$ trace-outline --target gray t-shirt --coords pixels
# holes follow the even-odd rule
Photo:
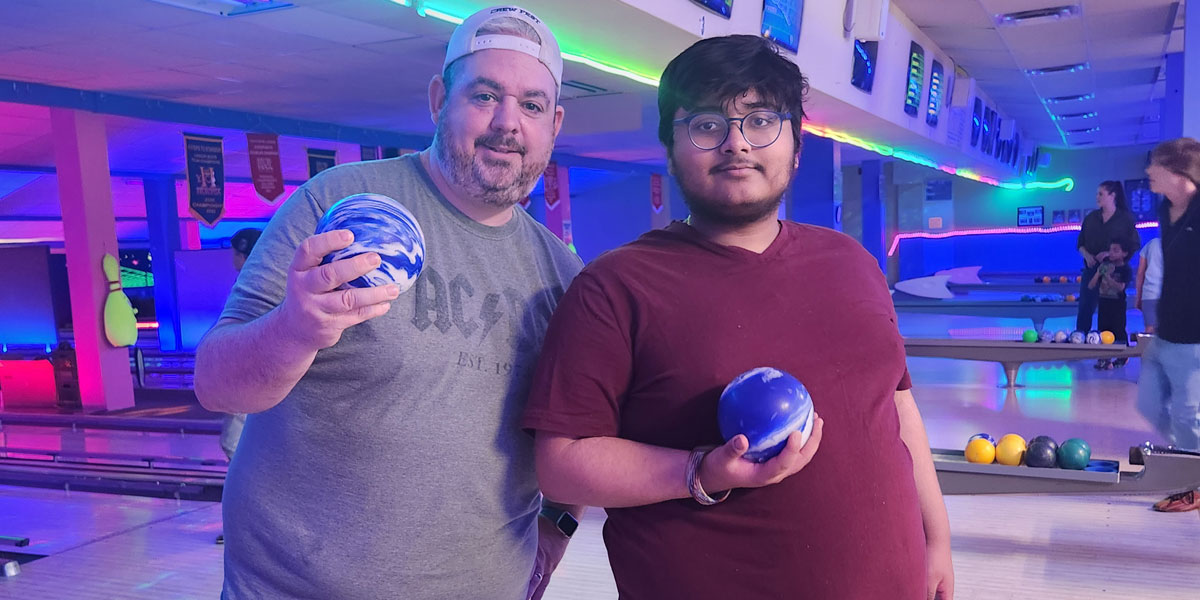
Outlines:
[[[284,400],[270,410],[250,415],[224,489],[225,583],[223,598],[420,599],[479,598],[514,600],[525,596],[536,550],[540,500],[533,466],[532,439],[517,427],[551,311],[582,263],[559,239],[518,208],[509,223],[495,228],[479,224],[458,211],[438,192],[415,154],[401,158],[344,165],[325,171],[295,192],[270,221],[238,279],[221,317],[249,322],[282,303],[287,269],[300,242],[314,232],[319,217],[337,200],[357,192],[381,193],[399,200],[415,215],[426,237],[425,267],[415,286],[397,298],[387,315],[347,329],[335,346],[319,352],[311,368]]]

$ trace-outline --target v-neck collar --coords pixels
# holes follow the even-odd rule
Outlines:
[[[723,245],[713,241],[694,228],[683,221],[674,221],[664,229],[675,234],[702,248],[717,254],[738,260],[754,262],[769,261],[779,254],[789,243],[793,235],[793,229],[784,221],[778,221],[780,228],[776,236],[764,251],[759,253],[740,247]]]

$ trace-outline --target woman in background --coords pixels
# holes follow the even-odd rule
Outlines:
[[[1077,249],[1084,261],[1079,296],[1076,330],[1086,332],[1094,329],[1092,325],[1099,301],[1098,290],[1088,286],[1112,242],[1118,240],[1130,240],[1136,248],[1140,246],[1135,217],[1129,209],[1122,184],[1117,181],[1109,180],[1101,183],[1097,190],[1096,198],[1099,209],[1091,212],[1084,218],[1077,240]]]

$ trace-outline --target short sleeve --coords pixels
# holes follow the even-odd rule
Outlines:
[[[302,186],[287,199],[271,219],[250,254],[233,287],[220,318],[247,322],[259,318],[283,302],[286,290],[287,274],[296,250],[303,241],[315,232],[317,222],[323,211],[306,186]]]
[[[632,375],[631,311],[627,294],[615,294],[586,268],[573,282],[559,303],[551,320],[534,375],[529,399],[522,421],[522,427],[527,430],[546,431],[573,437],[617,436],[619,432],[620,407]]]

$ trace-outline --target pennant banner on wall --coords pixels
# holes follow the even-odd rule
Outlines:
[[[548,209],[552,210],[560,203],[558,180],[558,168],[556,163],[551,161],[545,170],[543,176],[545,202]]]
[[[650,183],[651,191],[651,204],[655,213],[659,213],[663,210],[662,187],[662,174],[655,173],[651,175]]]
[[[320,172],[335,166],[336,162],[336,150],[330,150],[307,148],[307,152],[310,178],[314,177]]]
[[[277,134],[247,133],[247,147],[250,163],[251,177],[256,191],[262,199],[269,203],[273,203],[284,193],[284,188]]]
[[[224,193],[223,138],[212,136],[184,133],[187,165],[189,198],[189,212],[200,221],[212,228],[221,219],[225,213]]]
[[[519,206],[524,209],[528,211],[531,204],[531,196],[526,196],[518,202]]]

